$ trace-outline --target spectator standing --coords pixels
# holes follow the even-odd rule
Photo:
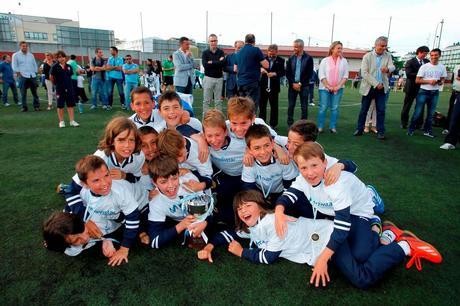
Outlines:
[[[278,124],[278,118],[279,106],[278,106],[280,87],[280,80],[285,74],[285,63],[284,59],[278,56],[278,47],[275,43],[268,47],[268,53],[266,59],[268,61],[269,65],[267,69],[261,68],[260,97],[260,108],[259,117],[265,121],[266,121],[267,111],[267,103],[269,100],[270,106],[270,119],[269,123],[272,128],[276,128]]]
[[[337,120],[339,112],[339,106],[343,95],[344,85],[348,78],[348,62],[343,56],[342,50],[344,45],[339,41],[334,41],[330,47],[328,56],[321,61],[318,73],[320,82],[319,85],[319,101],[318,124],[318,129],[320,133],[324,130],[327,109],[330,108],[330,122],[329,124],[330,132],[334,134],[337,133]]]
[[[106,75],[106,61],[103,57],[103,52],[101,48],[96,48],[95,51],[96,56],[91,60],[90,68],[93,74],[91,84],[92,104],[91,109],[97,109],[97,97],[99,93],[102,101],[102,107],[104,110],[108,110],[107,101],[106,87],[105,83]]]
[[[390,54],[387,50],[388,38],[381,36],[375,40],[374,50],[364,55],[361,65],[361,69],[362,79],[359,91],[362,96],[360,113],[359,114],[356,130],[353,135],[356,136],[362,136],[363,134],[366,118],[372,99],[375,99],[377,115],[377,139],[381,140],[385,140],[385,127],[384,123],[385,117],[385,104],[386,94],[389,89],[389,85],[388,74],[393,72],[395,68]]]
[[[2,56],[2,62],[0,65],[0,73],[2,73],[2,77],[3,87],[2,97],[3,105],[6,107],[11,106],[8,102],[8,91],[10,88],[13,94],[13,99],[16,104],[19,104],[17,89],[11,64],[11,57],[6,54]]]
[[[135,63],[133,63],[132,58],[132,56],[128,54],[125,58],[125,64],[123,64],[122,69],[124,70],[122,70],[125,75],[125,98],[126,96],[125,108],[129,110],[131,109],[130,105],[131,101],[131,91],[138,86],[139,80],[139,66]]]
[[[314,99],[314,95],[315,85],[318,78],[317,74],[313,68],[311,79],[310,77],[309,85],[308,96],[309,106],[315,106]]]
[[[455,102],[454,103],[452,112],[451,116],[451,120],[449,124],[448,134],[446,136],[444,142],[444,144],[440,146],[440,148],[446,150],[450,150],[455,149],[455,147],[458,141],[460,133],[460,93],[457,93]]]
[[[260,93],[259,88],[259,81],[261,72],[261,68],[268,69],[268,62],[264,57],[263,52],[257,47],[255,47],[255,38],[254,34],[247,34],[245,37],[245,44],[237,54],[235,67],[237,74],[238,94],[241,96],[246,96],[251,98],[255,105],[256,115],[258,110]]]
[[[289,85],[288,92],[288,114],[287,123],[289,127],[294,123],[294,112],[297,96],[300,96],[301,114],[301,119],[308,119],[308,105],[307,101],[308,97],[309,84],[313,70],[313,58],[304,51],[304,43],[302,39],[296,39],[293,44],[293,49],[294,53],[288,60],[286,67],[286,77],[288,80]]]
[[[195,68],[193,56],[190,50],[190,40],[186,37],[180,37],[179,42],[180,48],[173,53],[173,62],[175,67],[174,80],[174,84],[176,91],[181,93],[188,94],[192,94],[192,81],[191,79],[194,74],[194,68]]]
[[[67,105],[67,110],[69,118],[69,124],[74,127],[78,127],[79,125],[74,119],[75,94],[73,93],[74,88],[72,82],[71,76],[73,75],[73,71],[71,66],[67,64],[66,54],[62,51],[58,51],[56,54],[57,63],[53,65],[50,71],[50,78],[56,87],[57,107],[57,111],[59,122],[59,128],[65,128],[64,115],[64,106]]]
[[[212,100],[214,101],[214,107],[222,112],[222,98],[221,96],[223,84],[223,69],[225,56],[223,51],[218,46],[218,39],[215,34],[211,34],[208,38],[209,48],[202,52],[202,63],[204,67],[203,92],[203,117],[209,108]]]
[[[78,64],[76,60],[76,55],[72,54],[71,53],[69,61],[66,63],[72,67],[72,69],[73,73],[71,78],[73,87],[73,91],[75,96],[74,99],[76,103],[79,101],[78,94],[78,77],[83,71]]]
[[[114,86],[116,83],[122,109],[125,109],[125,98],[123,86],[123,79],[122,66],[124,62],[122,57],[118,56],[118,49],[113,45],[110,49],[111,56],[109,58],[106,65],[107,77],[106,85],[108,86],[107,90],[108,98],[108,108],[111,109],[113,105],[113,100]]]
[[[237,40],[234,44],[234,52],[226,56],[223,69],[226,74],[227,72],[226,89],[226,95],[227,99],[236,96],[238,93],[237,79],[237,75],[234,68],[236,61],[236,57],[237,53],[244,45],[244,41]]]
[[[42,73],[44,74],[45,78],[45,85],[47,92],[48,103],[47,110],[51,110],[53,105],[53,99],[55,95],[54,86],[51,80],[50,79],[50,72],[51,68],[56,62],[53,57],[53,54],[49,52],[48,51],[45,55],[45,61],[43,62],[42,69]]]
[[[27,42],[23,41],[19,42],[20,50],[13,54],[12,65],[13,70],[16,74],[18,79],[21,96],[22,108],[22,112],[28,112],[27,99],[27,90],[29,87],[33,97],[33,106],[35,111],[40,111],[40,105],[39,98],[37,94],[37,83],[36,79],[38,68],[33,54],[28,50],[29,46]]]
[[[163,76],[162,88],[161,91],[164,92],[167,90],[174,91],[174,84],[173,79],[175,67],[174,69],[174,66],[172,54],[167,57],[169,58],[164,60],[162,64]]]
[[[404,88],[405,95],[403,107],[401,113],[401,129],[407,129],[409,118],[409,113],[412,105],[418,93],[421,85],[416,83],[416,76],[421,66],[429,61],[426,57],[430,49],[426,46],[422,46],[416,49],[416,56],[405,63],[406,82]],[[423,108],[420,121],[419,119],[418,126],[421,126],[423,121]]]
[[[445,66],[438,61],[441,55],[441,50],[437,48],[430,51],[430,62],[421,66],[417,74],[416,83],[420,85],[420,89],[416,99],[416,105],[407,133],[410,137],[413,135],[416,128],[416,123],[420,116],[423,108],[427,105],[428,109],[426,119],[423,127],[424,133],[423,135],[427,137],[433,138],[435,137],[432,131],[432,121],[433,115],[436,109],[439,97],[439,89],[444,83],[444,81],[447,76],[447,72]]]
[[[460,67],[458,64],[454,69],[454,73],[452,83],[452,90],[451,95],[449,101],[449,105],[447,119],[447,124],[444,129],[442,133],[444,135],[448,134],[449,130],[448,131],[449,127],[452,116],[453,111],[455,102],[457,96],[460,92]]]

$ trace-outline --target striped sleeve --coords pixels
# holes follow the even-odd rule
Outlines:
[[[347,238],[350,231],[351,225],[350,211],[350,207],[343,208],[345,209],[335,211],[334,225],[332,234],[329,241],[327,245],[328,248],[335,252],[340,246]]]
[[[211,238],[209,243],[213,244],[215,246],[225,245],[230,243],[232,241],[239,238],[239,237],[235,231],[233,230],[224,230],[226,231],[222,231],[216,235]]]
[[[121,245],[122,246],[128,248],[130,248],[133,243],[135,242],[139,228],[140,218],[139,211],[140,210],[136,209],[134,211],[129,214],[125,216],[125,227],[123,235],[123,239]]]
[[[176,238],[180,234],[178,234],[175,226],[169,227],[167,226],[166,222],[161,222],[149,221],[148,227],[148,231],[151,242],[151,248],[156,249],[162,248]]]
[[[82,189],[82,187],[72,180],[71,184],[70,184],[63,190],[65,199],[66,201],[66,205],[64,209],[65,212],[67,212],[78,215],[83,221],[83,219],[86,207],[81,197],[80,193]]]
[[[269,251],[265,249],[261,249],[255,248],[252,249],[246,248],[243,249],[242,257],[246,259],[251,262],[255,263],[266,264],[270,264],[274,262],[278,258],[281,253],[281,251],[275,252]]]
[[[302,203],[307,204],[309,204],[308,200],[303,192],[295,188],[291,187],[284,191],[282,195],[278,198],[277,203],[285,207],[285,208],[298,206],[302,204]]]

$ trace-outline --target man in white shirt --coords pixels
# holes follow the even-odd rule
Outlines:
[[[431,138],[435,137],[432,132],[432,119],[434,112],[435,112],[439,97],[439,90],[444,83],[444,81],[447,76],[447,72],[445,66],[439,63],[439,59],[441,55],[441,50],[437,48],[430,51],[430,62],[421,66],[417,74],[416,83],[420,85],[420,89],[416,99],[416,103],[415,110],[410,123],[407,134],[411,136],[414,134],[416,123],[421,114],[422,110],[426,103],[428,106],[428,113],[424,125],[424,136]]]
[[[21,95],[22,108],[21,112],[27,112],[28,110],[26,98],[27,98],[27,89],[30,88],[33,98],[33,106],[35,111],[40,111],[39,98],[37,94],[37,88],[36,75],[38,68],[33,54],[28,51],[28,43],[22,40],[19,45],[20,45],[20,50],[13,54],[12,63],[12,67],[14,72],[16,73]]]

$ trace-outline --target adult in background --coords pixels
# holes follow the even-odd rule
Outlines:
[[[53,53],[48,52],[46,53],[45,54],[45,59],[41,67],[41,70],[45,77],[45,85],[47,92],[48,103],[47,110],[51,110],[53,105],[53,99],[55,94],[54,90],[54,86],[51,80],[50,79],[50,71],[52,66],[56,63],[53,57]]]
[[[11,64],[11,57],[6,54],[2,56],[2,62],[0,65],[0,73],[2,73],[2,77],[3,87],[2,97],[3,105],[6,107],[11,106],[8,102],[8,91],[10,87],[13,94],[14,103],[19,104],[18,95],[17,90],[16,83],[13,76],[13,70]]]
[[[218,43],[218,37],[214,34],[210,34],[208,38],[209,48],[202,52],[202,63],[204,68],[203,91],[203,116],[209,109],[212,99],[214,102],[215,108],[222,111],[222,96],[221,96],[223,84],[223,69],[225,56],[223,51],[217,47]]]
[[[444,144],[440,146],[440,148],[446,150],[450,150],[455,149],[455,147],[458,141],[460,132],[460,93],[457,93],[456,98],[454,102],[451,118],[449,125],[448,133],[445,138],[444,143]]]
[[[300,96],[301,114],[301,119],[308,119],[308,105],[307,101],[308,97],[309,84],[313,70],[313,60],[311,56],[304,51],[304,43],[302,39],[296,39],[293,44],[293,49],[294,53],[288,60],[286,66],[286,76],[289,85],[288,92],[288,114],[287,123],[289,128],[294,123],[294,112],[297,96]]]
[[[113,101],[114,86],[116,83],[122,109],[125,109],[125,97],[123,87],[123,82],[122,65],[125,63],[122,57],[118,56],[118,49],[113,45],[110,49],[111,56],[109,58],[106,65],[107,77],[106,86],[108,86],[107,92],[108,96],[108,109],[112,109]]]
[[[244,41],[238,40],[234,42],[234,52],[226,56],[224,65],[223,70],[227,73],[226,88],[226,95],[227,99],[232,97],[237,96],[238,92],[237,79],[237,75],[234,69],[234,66],[236,62],[236,55],[239,50],[244,46]]]
[[[21,41],[19,44],[20,50],[13,54],[12,62],[12,66],[13,70],[16,74],[18,79],[21,96],[22,108],[22,112],[28,112],[27,99],[27,90],[29,87],[33,97],[33,106],[35,111],[40,111],[40,105],[39,98],[37,94],[37,84],[36,77],[38,69],[34,56],[29,50],[29,46],[27,42]]]
[[[449,127],[452,116],[453,111],[456,98],[459,93],[460,95],[460,65],[458,65],[453,69],[452,90],[451,95],[449,101],[449,105],[447,119],[447,123],[442,133],[444,135],[448,134],[449,130],[448,131]]]
[[[364,55],[361,65],[361,69],[362,79],[359,91],[362,96],[360,113],[359,113],[356,131],[354,132],[353,136],[362,136],[364,130],[366,118],[372,99],[375,99],[377,115],[377,139],[381,140],[385,140],[385,127],[384,123],[385,117],[385,102],[386,94],[389,89],[389,84],[388,75],[395,70],[391,55],[387,50],[388,38],[383,36],[376,38],[374,49],[373,50]]]
[[[175,71],[172,54],[170,55],[169,55],[167,59],[164,60],[162,64],[163,78],[162,82],[161,91],[164,92],[167,90],[174,91],[174,81],[173,83],[174,69]]]
[[[314,92],[315,86],[317,82],[318,78],[318,76],[315,70],[313,69],[311,77],[309,82],[308,99],[309,106],[315,106],[314,99]]]
[[[320,133],[324,130],[327,109],[330,108],[330,119],[329,126],[330,132],[334,134],[337,133],[337,120],[339,112],[339,107],[341,99],[343,95],[344,85],[348,78],[348,62],[342,55],[343,47],[341,41],[335,41],[330,45],[328,57],[327,57],[322,60],[319,67],[318,76],[320,81],[319,86],[319,98],[318,127]]]
[[[132,56],[129,54],[125,56],[125,62],[122,67],[122,70],[125,75],[125,89],[124,87],[126,100],[125,101],[125,108],[129,110],[131,109],[130,105],[131,101],[131,91],[138,86],[139,80],[139,66],[135,63],[133,63]]]
[[[103,57],[103,52],[101,48],[95,48],[95,54],[96,56],[92,59],[90,64],[90,68],[93,73],[92,77],[91,84],[92,104],[91,109],[97,109],[97,97],[99,93],[102,101],[102,107],[104,110],[108,110],[107,102],[107,98],[105,81],[106,77],[106,61]]]
[[[270,66],[266,69],[261,67],[260,96],[260,108],[259,117],[265,121],[266,121],[267,109],[267,103],[269,100],[270,106],[270,119],[269,123],[272,128],[276,128],[278,124],[278,115],[279,109],[278,105],[280,88],[280,80],[285,74],[285,60],[277,55],[278,53],[278,47],[275,43],[268,47],[268,51],[266,59]]]
[[[261,72],[261,68],[268,69],[268,62],[265,58],[261,50],[257,47],[255,47],[255,38],[254,34],[247,34],[245,37],[245,46],[237,53],[236,58],[235,69],[237,73],[237,78],[238,92],[239,96],[245,96],[249,97],[254,101],[256,114],[259,106],[259,81]]]
[[[73,90],[75,97],[74,97],[76,104],[79,100],[78,91],[78,76],[84,72],[80,67],[77,62],[76,59],[76,55],[72,54],[71,54],[67,64],[71,66],[72,68],[73,73],[71,77],[73,88]]]
[[[407,129],[409,118],[409,113],[412,105],[418,93],[421,85],[416,83],[416,76],[421,66],[429,61],[426,57],[430,49],[426,46],[422,46],[416,49],[416,56],[405,63],[406,82],[404,88],[405,95],[404,102],[401,112],[401,129]],[[421,126],[423,121],[423,108],[422,113],[421,119],[418,123],[418,126]]]
[[[179,40],[179,49],[173,53],[173,62],[175,67],[174,80],[174,84],[176,91],[181,93],[188,94],[192,94],[192,81],[191,79],[194,74],[194,68],[195,68],[193,56],[190,50],[190,40],[186,37],[181,37]]]
[[[74,107],[76,102],[75,99],[74,89],[71,77],[73,73],[72,68],[67,62],[66,54],[60,50],[55,55],[57,62],[52,67],[50,71],[50,78],[53,83],[56,87],[57,107],[57,111],[59,122],[59,128],[65,128],[64,115],[64,108],[66,104],[67,110],[69,118],[69,125],[73,127],[78,127],[79,125],[74,119]]]
[[[415,109],[410,123],[407,134],[412,137],[416,128],[416,124],[421,115],[422,110],[426,104],[428,109],[426,119],[423,126],[424,136],[431,138],[435,137],[432,131],[432,121],[433,115],[436,109],[439,97],[439,90],[444,83],[444,81],[447,76],[447,72],[445,66],[438,61],[441,55],[441,50],[437,48],[430,51],[430,62],[421,66],[416,77],[416,83],[420,85],[420,89],[416,99]]]

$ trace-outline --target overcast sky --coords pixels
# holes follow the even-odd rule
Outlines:
[[[7,13],[53,17],[77,20],[79,14],[82,27],[114,30],[117,38],[130,40],[139,39],[141,35],[140,11],[143,17],[143,37],[154,36],[164,38],[187,36],[198,41],[206,41],[206,9],[209,15],[208,32],[219,35],[220,43],[231,44],[237,39],[243,39],[246,33],[255,33],[257,43],[270,44],[270,12],[273,12],[273,27],[272,42],[281,45],[291,45],[294,38],[302,38],[307,45],[309,40],[312,46],[329,46],[331,40],[332,24],[332,17],[335,12],[335,21],[334,40],[341,40],[347,48],[370,48],[377,36],[387,35],[391,16],[390,48],[402,55],[409,51],[413,51],[421,45],[433,46],[436,28],[439,36],[440,28],[439,22],[444,19],[441,41],[442,48],[460,40],[460,5],[458,0],[367,0],[363,1],[353,0],[342,1],[336,0],[270,0],[260,1],[238,0],[224,1],[202,0],[198,1],[182,0],[130,0],[126,1],[62,0],[58,1],[44,0],[1,0],[0,12]]]

